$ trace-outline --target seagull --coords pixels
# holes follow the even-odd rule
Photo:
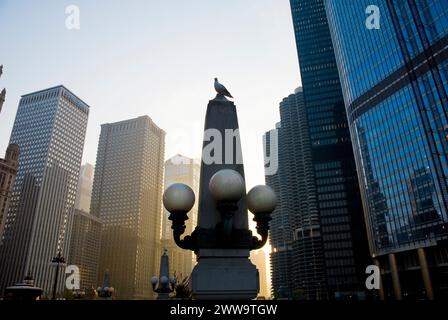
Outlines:
[[[232,98],[234,98],[233,97],[226,88],[225,86],[218,82],[218,78],[215,78],[214,87],[218,94],[218,95],[225,96]]]

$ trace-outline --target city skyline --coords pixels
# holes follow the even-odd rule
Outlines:
[[[95,165],[96,145],[100,131],[100,124],[148,114],[167,132],[166,159],[180,153],[192,158],[200,158],[204,107],[214,95],[212,87],[214,77],[218,77],[234,95],[239,111],[244,161],[249,164],[246,170],[248,187],[264,183],[261,136],[279,116],[274,107],[286,95],[300,84],[288,1],[260,0],[242,3],[236,0],[224,3],[202,0],[187,5],[184,1],[175,1],[170,4],[136,1],[129,5],[125,15],[120,1],[81,1],[56,3],[49,1],[1,2],[0,7],[0,29],[4,30],[3,41],[8,44],[8,50],[0,50],[0,63],[4,64],[2,86],[9,89],[0,119],[0,136],[9,137],[20,94],[64,83],[92,106],[88,127],[83,161]],[[65,9],[71,3],[80,8],[80,30],[68,30],[65,25]],[[0,150],[6,150],[7,141],[0,138]],[[27,42],[17,41],[23,38],[40,40]],[[253,114],[259,114],[258,121],[253,121]],[[170,24],[163,19],[169,16]],[[107,5],[107,15],[102,9]],[[12,29],[17,23],[21,27]],[[16,18],[24,19],[22,24]]]
[[[373,5],[367,0],[260,0],[213,2],[208,0],[163,2],[134,0],[124,4],[118,0],[63,0],[58,3],[42,0],[38,5],[31,1],[0,3],[0,28],[8,30],[1,41],[9,45],[0,52],[0,90],[0,111],[0,150],[7,150],[0,162],[0,299],[15,299],[31,288],[44,299],[174,299],[187,295],[193,300],[270,298],[284,300],[432,300],[448,297],[448,2],[440,0],[377,1]],[[176,283],[190,288],[178,295]],[[170,270],[162,264],[169,256]],[[74,275],[73,286],[64,281]],[[79,270],[81,288],[75,285]]]

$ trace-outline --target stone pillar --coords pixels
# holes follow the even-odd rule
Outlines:
[[[195,236],[198,248],[195,252],[197,256],[197,263],[192,272],[190,284],[194,299],[208,300],[213,299],[255,299],[259,290],[259,272],[249,259],[249,249],[243,249],[244,245],[252,242],[252,234],[248,227],[248,214],[246,202],[246,191],[237,204],[238,208],[234,214],[232,222],[233,226],[232,235],[230,241],[237,245],[230,244],[229,248],[219,247],[219,240],[215,231],[216,226],[222,222],[221,215],[217,209],[217,205],[209,190],[209,184],[213,175],[219,171],[225,169],[235,170],[244,178],[244,172],[236,107],[234,103],[219,95],[209,102],[205,119],[203,149],[201,168],[198,215],[198,224],[195,230]]]
[[[385,300],[384,289],[383,284],[381,271],[381,267],[378,259],[376,258],[374,259],[373,260],[374,264],[377,266],[380,271],[380,287],[378,291],[380,300]]]
[[[392,279],[394,294],[396,300],[402,300],[401,288],[399,278],[398,270],[397,268],[395,255],[396,254],[392,253],[388,255]]]
[[[217,98],[210,100],[207,109],[205,121],[204,132],[203,150],[200,177],[198,216],[197,224],[199,228],[208,229],[214,229],[217,223],[221,222],[221,216],[216,208],[216,204],[208,188],[211,177],[220,170],[227,169],[231,169],[237,171],[244,179],[244,169],[242,161],[242,153],[239,134],[239,128],[236,107],[234,103],[224,98]],[[238,210],[235,214],[233,220],[233,225],[235,229],[248,229],[248,218],[246,202],[246,195],[244,195],[238,203]],[[238,135],[234,139],[231,135],[232,132]]]
[[[418,248],[417,251],[420,266],[424,285],[426,293],[427,299],[430,300],[434,300],[434,295],[428,267],[427,262],[426,255],[424,249],[425,248]]]
[[[170,283],[163,283],[162,281],[162,277],[166,277],[166,278],[169,282],[169,259],[167,254],[167,250],[165,249],[161,257],[160,263],[159,280],[159,288],[163,289],[159,291],[156,299],[158,300],[168,300],[169,298],[169,290],[163,290],[164,289],[169,289]]]

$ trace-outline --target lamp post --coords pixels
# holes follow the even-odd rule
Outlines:
[[[158,294],[157,300],[165,300],[169,298],[169,294],[173,292],[177,281],[175,276],[169,277],[169,262],[166,248],[161,257],[160,268],[160,272],[159,277],[155,276],[151,277],[152,290]]]
[[[102,286],[97,288],[97,293],[99,298],[103,300],[111,300],[115,290],[114,288],[110,286],[110,279],[109,272],[110,271],[106,270],[103,277],[103,282]]]
[[[242,197],[244,193],[244,180],[238,172],[229,169],[225,169],[218,172],[210,179],[209,190],[216,202],[216,207],[221,216],[221,222],[217,224],[214,230],[214,234],[210,234],[209,237],[213,241],[207,245],[198,238],[198,228],[192,234],[180,239],[186,228],[185,220],[188,220],[188,214],[195,202],[195,197],[194,193],[190,187],[181,183],[174,184],[165,190],[163,198],[163,202],[165,207],[170,213],[169,219],[172,223],[173,234],[175,242],[181,248],[196,251],[202,246],[210,248],[232,249],[233,248],[254,250],[262,248],[266,243],[268,238],[269,224],[272,212],[276,206],[276,196],[273,190],[268,186],[258,185],[251,189],[247,195],[247,204],[248,208],[254,215],[253,221],[256,221],[256,229],[261,238],[253,237],[249,239],[243,237],[240,231],[233,229],[233,217],[238,208],[238,202]]]
[[[191,291],[194,299],[254,299],[259,291],[259,272],[249,259],[249,251],[262,248],[267,241],[271,214],[276,206],[276,195],[270,187],[260,185],[253,188],[246,194],[246,190],[240,144],[238,123],[235,105],[218,92],[218,96],[209,102],[205,121],[200,183],[197,226],[191,235],[186,235],[182,238],[186,228],[185,222],[188,218],[188,214],[195,202],[195,196],[191,188],[183,184],[174,184],[165,190],[163,198],[164,207],[171,213],[168,219],[172,221],[173,239],[180,248],[194,251],[197,257],[197,261],[190,278]],[[247,208],[253,213],[259,239],[249,230]],[[208,154],[209,149],[214,151]]]
[[[59,271],[61,265],[65,265],[65,259],[62,255],[62,253],[60,249],[59,248],[58,254],[52,259],[52,263],[55,264],[56,268],[54,282],[53,287],[52,300],[54,300],[56,299],[56,295],[58,283]]]

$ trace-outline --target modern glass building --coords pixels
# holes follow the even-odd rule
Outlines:
[[[160,245],[164,164],[165,132],[156,125],[147,115],[137,118],[102,125],[97,154],[90,213],[102,220],[103,226],[101,241],[101,250],[99,264],[98,279],[102,278],[107,270],[110,275],[110,285],[116,289],[117,299],[147,299],[153,297],[153,293],[150,283],[151,277],[158,274],[161,251]]]
[[[298,209],[297,204],[290,207],[296,210],[298,219],[293,235],[294,241],[294,257],[299,257],[294,261],[295,281],[295,288],[304,290],[306,299],[342,299],[356,296],[363,298],[365,291],[365,268],[369,262],[366,232],[353,152],[339,77],[323,0],[290,0],[303,89],[304,112],[297,121],[302,121],[306,123],[305,145],[309,148],[310,160],[306,179],[298,182],[308,184],[308,198],[303,200],[306,209]]]
[[[20,100],[9,143],[17,144],[20,149],[18,172],[11,196],[10,206],[7,214],[0,253],[0,293],[7,287],[23,280],[28,273],[35,278],[36,285],[44,289],[44,295],[49,295],[53,287],[55,267],[52,263],[52,259],[60,249],[64,257],[68,256],[70,237],[77,186],[89,111],[88,105],[63,86],[59,86],[25,95]],[[58,293],[62,293],[64,281],[63,277],[59,277]]]
[[[383,270],[384,295],[396,298],[446,296],[448,288],[448,253],[447,249],[448,229],[448,98],[448,2],[441,0],[410,0],[406,1],[366,0],[346,1],[326,0],[325,3],[344,95],[345,105],[355,152],[359,181],[361,186],[371,254]],[[376,17],[378,28],[368,27]]]

